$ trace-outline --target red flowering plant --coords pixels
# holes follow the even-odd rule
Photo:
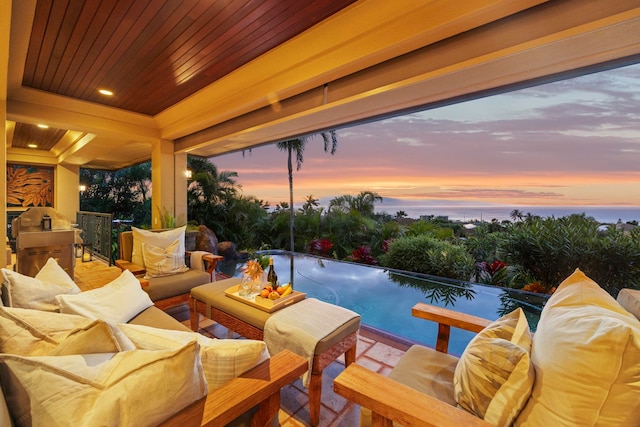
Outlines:
[[[361,263],[371,265],[377,265],[378,263],[376,259],[371,255],[371,251],[369,247],[365,246],[360,246],[352,251],[352,253],[349,257],[348,255],[346,259],[354,262]]]
[[[326,257],[329,257],[331,251],[333,247],[333,243],[329,240],[325,238],[321,239],[314,239],[309,243],[308,248],[308,253],[315,255]]]
[[[508,286],[511,281],[508,268],[507,270],[507,264],[499,260],[495,260],[490,263],[484,261],[476,264],[477,282],[487,284],[498,286]]]

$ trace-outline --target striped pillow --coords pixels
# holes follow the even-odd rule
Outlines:
[[[119,329],[134,343],[137,349],[150,350],[175,349],[191,341],[197,341],[200,348],[200,356],[209,391],[213,391],[234,378],[239,376],[270,357],[265,342],[256,340],[216,339],[212,339],[195,332],[166,330],[141,325],[125,324],[118,324]]]
[[[530,356],[532,340],[527,320],[522,309],[518,308],[494,322],[478,334],[469,344],[463,353],[456,367],[454,375],[454,397],[460,406],[488,422],[498,426],[507,426],[511,424],[525,405],[533,387],[535,372],[530,360]]]

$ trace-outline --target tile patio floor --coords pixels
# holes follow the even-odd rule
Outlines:
[[[359,406],[353,404],[333,392],[333,380],[344,368],[344,355],[324,370],[323,375],[322,403],[319,427],[353,427],[358,426],[359,414]],[[407,345],[395,341],[362,327],[358,340],[356,363],[382,374],[387,374],[407,349]],[[307,389],[302,386],[300,378],[284,388],[281,395],[281,409],[279,415],[280,424],[284,427],[296,427],[309,426],[308,399]],[[120,274],[120,269],[114,266],[110,267],[100,261],[82,262],[78,259],[74,270],[75,276],[74,280],[83,291],[99,287],[109,282]],[[200,327],[203,334],[220,338],[242,338],[218,324],[208,319],[201,318]],[[189,314],[186,305],[168,312],[189,327]]]

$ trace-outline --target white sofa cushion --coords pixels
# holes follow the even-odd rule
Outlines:
[[[143,351],[137,350],[122,352],[85,355],[28,357],[4,354],[0,355],[1,380],[7,404],[17,426],[60,426],[64,425],[81,427],[106,426],[155,426],[183,408],[205,396],[207,391],[196,342],[193,341],[175,350]]]
[[[145,266],[143,256],[142,244],[144,243],[153,245],[162,248],[166,248],[167,247],[177,240],[179,241],[179,253],[184,254],[185,252],[185,240],[186,226],[182,226],[177,228],[160,232],[154,232],[133,227],[131,228],[133,240],[132,255],[131,263],[141,266]]]
[[[12,307],[27,308],[46,311],[58,311],[58,306],[55,300],[55,296],[61,294],[77,294],[82,292],[65,271],[62,269],[54,258],[49,258],[43,267],[34,278],[21,274],[6,268],[2,268],[3,284],[7,292],[6,298],[8,306]]]
[[[532,360],[536,373],[536,379],[531,396],[514,425],[519,426],[640,426],[640,321],[630,314],[592,280],[577,268],[557,289],[544,307],[533,341]]]
[[[195,332],[167,330],[132,324],[119,324],[118,326],[122,331],[133,343],[139,349],[151,350],[170,349],[175,349],[194,339],[200,344],[200,355],[206,380],[210,391],[215,390],[232,379],[237,377],[270,357],[265,342],[254,340],[212,339]]]
[[[146,271],[146,277],[158,277],[171,275],[185,272],[189,270],[185,263],[184,252],[180,252],[180,245],[178,240],[176,240],[165,248],[146,243],[142,243],[142,249],[144,264]]]
[[[92,319],[100,319],[112,323],[125,323],[153,304],[147,293],[142,290],[139,280],[128,270],[124,270],[119,277],[102,287],[72,295],[59,295],[55,297],[60,307],[60,313],[77,314]]]
[[[461,355],[454,374],[454,394],[457,404],[488,422],[498,426],[510,426],[529,398],[534,381],[535,373],[530,361],[531,337],[528,322],[522,309],[519,308],[492,323],[475,336]]]

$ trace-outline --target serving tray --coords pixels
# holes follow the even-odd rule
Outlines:
[[[271,313],[281,309],[294,303],[302,300],[306,297],[306,293],[299,292],[294,290],[292,293],[286,296],[273,300],[267,298],[263,298],[258,295],[251,299],[247,299],[239,294],[240,283],[225,290],[225,295],[232,298],[249,305],[266,312]]]

